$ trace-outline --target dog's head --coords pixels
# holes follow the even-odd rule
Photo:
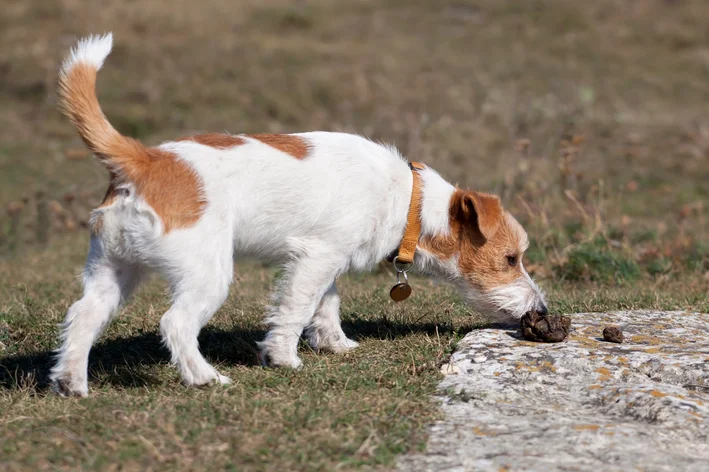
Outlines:
[[[451,279],[460,287],[463,294],[476,308],[488,314],[519,318],[531,310],[545,315],[547,310],[543,295],[526,271],[523,265],[523,255],[528,246],[527,234],[519,223],[502,206],[498,196],[478,192],[456,189],[451,198],[449,210],[449,234],[421,238],[420,248],[439,260],[437,271]]]

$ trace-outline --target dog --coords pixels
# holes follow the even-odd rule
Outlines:
[[[455,188],[428,166],[408,163],[394,147],[378,144],[356,135],[330,132],[243,135],[201,134],[149,147],[116,131],[103,114],[95,92],[97,72],[112,49],[112,34],[79,40],[61,67],[58,92],[60,107],[76,127],[86,145],[106,168],[111,178],[103,202],[90,214],[90,246],[83,275],[83,296],[70,307],[61,328],[61,344],[50,377],[54,390],[62,395],[86,396],[88,356],[93,343],[148,272],[158,272],[168,280],[173,304],[160,320],[160,331],[185,384],[230,383],[199,352],[198,333],[225,301],[233,275],[234,256],[252,256],[284,266],[274,307],[266,314],[268,332],[260,346],[260,357],[268,366],[301,367],[296,347],[304,334],[314,349],[340,353],[359,346],[341,329],[336,278],[348,270],[368,271],[385,258],[392,258],[401,279],[391,292],[394,299],[406,298],[411,289],[405,277],[409,269],[451,281],[480,312],[519,318],[528,311],[547,312],[543,294],[524,269],[522,258],[529,242],[522,226],[505,210],[497,196]]]

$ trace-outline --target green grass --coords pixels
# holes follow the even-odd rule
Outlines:
[[[278,269],[247,261],[237,263],[231,296],[199,337],[205,355],[235,381],[230,387],[184,388],[159,341],[158,322],[168,303],[163,282],[151,281],[113,322],[90,355],[90,398],[61,400],[47,392],[47,375],[60,321],[81,290],[78,276],[85,257],[87,212],[100,201],[108,181],[103,169],[83,151],[83,145],[54,103],[56,67],[77,36],[113,30],[117,45],[98,78],[98,94],[107,116],[122,131],[152,144],[198,131],[283,132],[319,129],[351,131],[397,145],[409,159],[424,161],[461,186],[497,192],[528,231],[532,243],[524,262],[547,293],[552,313],[568,313],[636,308],[709,310],[709,211],[709,144],[706,109],[709,100],[707,19],[709,4],[704,0],[640,2],[541,0],[443,0],[434,2],[313,0],[304,4],[278,0],[267,3],[174,0],[168,10],[162,1],[104,2],[101,13],[54,0],[25,0],[2,11],[0,45],[0,205],[5,209],[25,205],[18,218],[20,239],[10,235],[10,217],[0,217],[0,467],[10,470],[184,469],[285,470],[387,469],[396,455],[424,447],[426,427],[440,415],[430,399],[440,379],[438,368],[465,333],[487,323],[445,286],[417,277],[412,298],[396,306],[386,296],[394,279],[387,269],[340,279],[344,330],[362,345],[347,355],[318,355],[301,346],[304,368],[296,372],[260,368],[254,343],[263,337],[262,312]],[[45,249],[36,243],[38,191],[53,201],[52,240]],[[62,223],[62,211],[71,213],[76,230]]]
[[[558,268],[558,274],[561,279],[572,281],[590,281],[607,283],[635,282],[640,276],[640,268],[630,255],[625,255],[608,247],[604,238],[597,238],[596,240],[583,243],[571,249],[567,256],[569,260]]]

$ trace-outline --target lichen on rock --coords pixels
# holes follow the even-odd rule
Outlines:
[[[597,470],[708,470],[709,454],[709,314],[650,311],[622,311],[609,313],[581,313],[572,315],[571,334],[566,342],[554,344],[531,343],[522,339],[519,331],[484,329],[471,332],[460,343],[449,364],[456,367],[457,375],[447,375],[440,386],[442,406],[446,418],[431,427],[427,453],[403,456],[399,461],[399,469],[412,471],[435,470]],[[603,342],[602,328],[610,324],[619,326],[626,335],[623,345]]]

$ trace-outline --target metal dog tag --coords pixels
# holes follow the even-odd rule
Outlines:
[[[398,257],[394,257],[393,264],[396,271],[397,284],[390,290],[390,296],[395,302],[399,302],[405,300],[411,295],[412,289],[408,282],[408,277],[407,273],[411,266],[411,263],[403,263],[398,261]],[[400,280],[403,275],[403,282]]]
[[[398,283],[392,288],[390,292],[390,296],[395,302],[399,302],[405,300],[411,295],[412,291],[411,287],[408,283],[404,282],[402,283]]]

